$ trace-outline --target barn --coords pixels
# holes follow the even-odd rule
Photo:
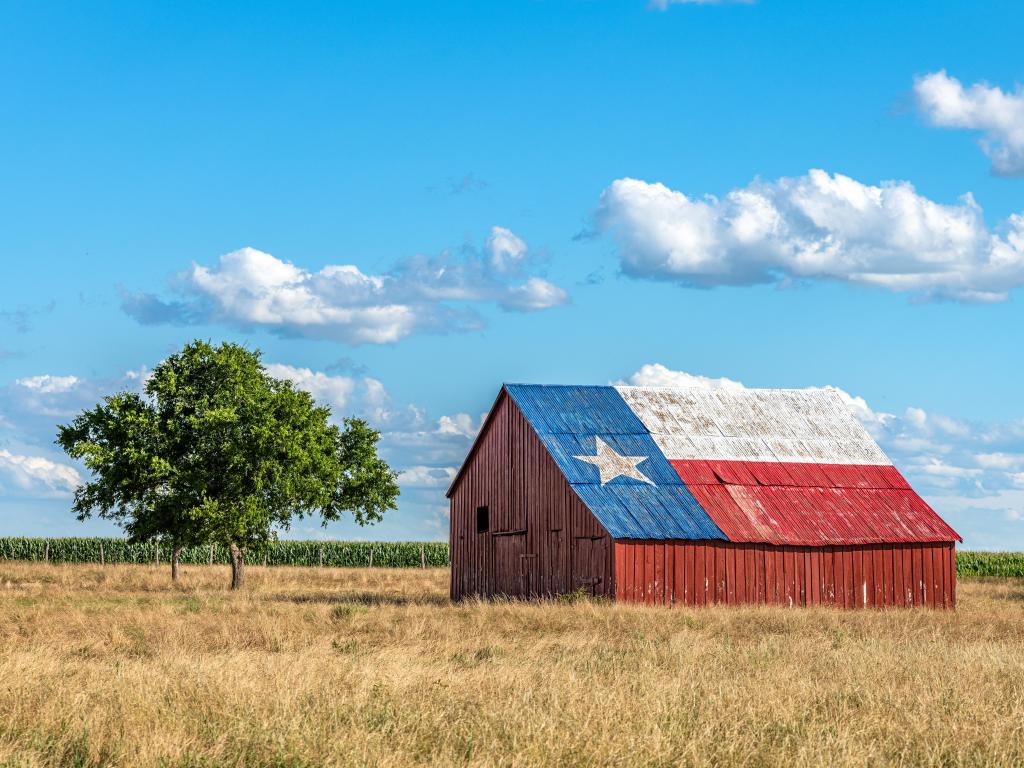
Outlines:
[[[761,603],[844,607],[925,606],[951,608],[955,606],[955,542],[962,540],[910,486],[833,390],[680,389],[620,386],[554,386],[507,384],[501,389],[467,457],[447,492],[450,503],[451,598],[553,596],[580,590],[626,602],[687,605]]]

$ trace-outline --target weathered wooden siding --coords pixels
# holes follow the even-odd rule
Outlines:
[[[925,543],[821,547],[796,547],[709,541],[653,540],[619,540],[614,541],[615,598],[628,602],[664,605],[746,604],[819,605],[848,608],[906,606],[954,608],[956,594],[955,551],[953,543]]]
[[[451,595],[454,600],[475,595],[546,596],[569,592],[582,587],[596,596],[613,594],[612,542],[605,530],[574,493],[530,425],[505,392],[501,393],[450,496]],[[490,532],[476,534],[476,510],[480,505],[489,507]]]

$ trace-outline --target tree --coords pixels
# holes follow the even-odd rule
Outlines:
[[[73,509],[81,521],[97,511],[99,516],[117,521],[133,541],[166,540],[172,544],[172,580],[180,547],[219,541],[230,549],[232,568],[231,589],[243,586],[245,550],[267,544],[294,519],[320,513],[324,525],[349,511],[360,526],[379,521],[395,504],[399,492],[395,474],[376,452],[380,434],[360,418],[344,418],[340,427],[329,422],[331,413],[290,382],[269,377],[261,363],[260,353],[229,342],[216,347],[196,340],[158,364],[145,386],[145,395],[116,393],[60,429],[57,441],[71,457],[82,459],[93,477],[76,491]]]

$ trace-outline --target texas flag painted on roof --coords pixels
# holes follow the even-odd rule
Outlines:
[[[739,542],[810,546],[907,542],[949,542],[961,539],[911,487],[838,396],[831,390],[723,390],[609,386],[553,386],[510,384],[504,387],[539,437],[578,496],[614,538],[671,539],[720,539]]]

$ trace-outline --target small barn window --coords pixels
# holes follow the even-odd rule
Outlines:
[[[486,533],[489,529],[489,508],[486,506],[481,506],[476,508],[476,527],[477,533]]]

